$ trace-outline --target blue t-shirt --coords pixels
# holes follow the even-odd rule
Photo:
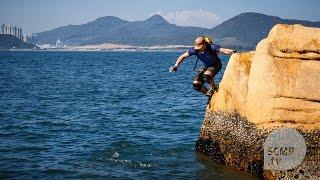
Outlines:
[[[194,47],[191,47],[188,52],[189,56],[191,56],[196,55],[198,59],[199,59],[203,62],[206,67],[210,67],[214,66],[217,61],[218,56],[213,57],[207,49],[203,52],[195,51]],[[221,47],[218,45],[212,44],[211,46],[214,53],[218,54],[220,50]]]

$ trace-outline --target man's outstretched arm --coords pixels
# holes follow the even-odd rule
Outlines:
[[[174,66],[178,67],[188,56],[189,58],[189,54],[190,53],[186,52],[182,54],[177,60]]]
[[[227,55],[231,55],[235,53],[236,53],[236,51],[232,49],[222,48],[220,48],[220,52],[221,52]]]
[[[172,67],[172,71],[175,71],[173,72],[177,71],[177,69],[182,62],[188,57],[189,57],[189,54],[190,53],[186,52],[184,53],[180,56],[179,57],[176,62],[174,66]]]

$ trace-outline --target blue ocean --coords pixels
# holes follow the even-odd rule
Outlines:
[[[169,73],[168,69],[182,52],[59,52],[37,51],[0,51],[0,179],[161,179],[256,179],[251,176],[222,165],[216,164],[206,157],[201,157],[195,153],[194,146],[199,134],[201,125],[204,118],[207,98],[192,89],[192,80],[196,72],[193,68],[196,59],[192,57],[186,60],[176,73]],[[223,70],[216,76],[216,81],[220,82],[229,57],[223,56]]]

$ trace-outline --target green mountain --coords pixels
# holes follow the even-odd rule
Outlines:
[[[0,49],[11,49],[15,48],[16,49],[33,49],[35,46],[24,42],[16,37],[12,35],[6,34],[0,34]]]
[[[266,37],[273,26],[280,23],[285,24],[300,24],[305,26],[314,27],[320,27],[320,22],[314,22],[298,20],[281,19],[280,17],[270,16],[263,14],[250,12],[248,13],[244,13],[234,17],[224,22],[217,26],[212,29],[212,34],[219,40],[221,44],[233,46],[242,46],[255,47],[258,42],[262,39]]]
[[[110,16],[98,18],[94,21],[81,25],[70,25],[57,28],[49,31],[38,33],[39,43],[42,44],[54,44],[58,38],[68,45],[76,45],[99,44],[106,43],[125,44],[139,46],[162,45],[192,45],[195,37],[201,35],[208,34],[214,37],[215,42],[224,46],[240,49],[253,49],[260,40],[266,37],[271,28],[277,23],[294,24],[301,24],[307,26],[320,27],[320,22],[314,22],[295,20],[282,19],[278,17],[249,12],[241,14],[230,19],[211,29],[195,27],[186,27],[174,25],[169,23],[159,15],[155,15],[143,21],[129,22],[116,17]]]
[[[209,29],[194,27],[184,27],[170,24],[159,15],[155,15],[144,21],[139,21],[131,22],[119,19],[119,18],[110,16],[98,18],[97,20],[81,25],[71,25],[58,28],[48,31],[40,33],[37,33],[40,44],[54,43],[58,38],[68,45],[80,45],[93,44],[110,43],[134,45],[157,45],[178,44],[182,44],[184,45],[192,43],[196,36],[205,32],[209,33]]]

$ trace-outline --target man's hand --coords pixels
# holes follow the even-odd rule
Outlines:
[[[175,66],[171,66],[169,69],[169,72],[171,72],[175,73],[177,71],[178,67],[179,66],[173,65]]]

